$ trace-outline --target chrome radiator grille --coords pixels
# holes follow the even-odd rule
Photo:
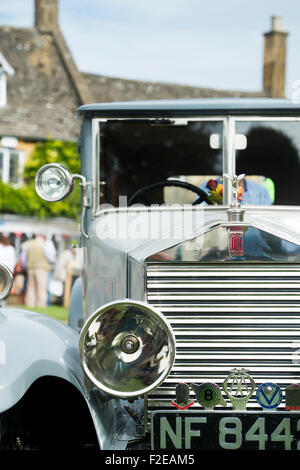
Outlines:
[[[267,264],[211,265],[151,263],[147,265],[147,301],[161,311],[169,321],[175,334],[177,347],[175,363],[169,376],[161,386],[149,394],[147,398],[148,416],[153,410],[172,408],[171,401],[175,399],[175,385],[181,382],[198,383],[209,381],[216,383],[222,388],[222,384],[232,368],[246,368],[258,386],[267,381],[278,383],[282,390],[288,385],[300,381],[300,265]],[[249,409],[259,408],[254,395],[247,405]]]

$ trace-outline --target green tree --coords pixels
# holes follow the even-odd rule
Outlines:
[[[32,216],[36,216],[42,218],[58,216],[63,216],[71,218],[78,218],[80,214],[80,188],[76,184],[73,191],[67,199],[54,203],[47,202],[41,199],[36,193],[34,186],[34,180],[37,170],[46,163],[60,163],[67,167],[73,173],[80,173],[80,157],[77,151],[77,144],[73,142],[64,142],[51,139],[46,142],[37,144],[25,165],[24,172],[24,187],[16,188],[8,184],[3,184],[0,180],[0,212]]]

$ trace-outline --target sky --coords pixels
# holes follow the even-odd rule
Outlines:
[[[271,17],[279,14],[282,18],[283,30],[289,33],[288,37],[286,83],[286,96],[290,98],[297,83],[300,84],[300,62],[299,58],[300,36],[300,0],[148,0],[59,0],[59,23],[77,65],[81,71],[94,73],[113,77],[165,82],[227,90],[262,91],[262,84],[264,33],[271,29]],[[34,0],[0,0],[0,25],[33,27]]]

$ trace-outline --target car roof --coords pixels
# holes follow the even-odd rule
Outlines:
[[[209,116],[246,115],[274,116],[279,115],[290,116],[300,115],[300,103],[290,100],[282,99],[260,98],[229,98],[219,99],[207,98],[205,99],[192,99],[162,100],[121,102],[99,103],[80,106],[77,111],[80,115],[84,115],[104,117],[166,117]]]

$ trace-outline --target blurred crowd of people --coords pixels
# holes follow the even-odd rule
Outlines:
[[[0,262],[6,265],[11,270],[14,279],[11,294],[17,304],[23,304],[29,307],[44,307],[52,303],[63,304],[66,293],[66,289],[70,289],[73,282],[81,273],[82,266],[81,249],[70,247],[58,253],[55,245],[52,239],[47,239],[45,234],[38,234],[22,243],[18,255],[16,249],[11,242],[9,234],[0,233]],[[70,293],[68,291],[67,299]]]

